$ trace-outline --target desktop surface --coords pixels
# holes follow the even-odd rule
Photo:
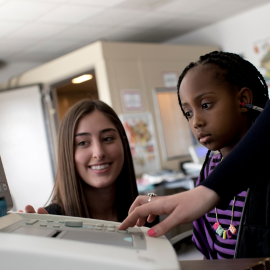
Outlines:
[[[181,268],[181,270],[206,270],[204,269],[211,270],[242,270],[249,269],[259,262],[264,260],[264,258],[247,258],[245,259],[236,259],[216,260],[204,260],[184,261],[180,261],[179,264]]]

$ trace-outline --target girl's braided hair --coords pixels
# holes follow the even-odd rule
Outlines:
[[[184,77],[192,68],[200,66],[210,66],[217,75],[216,78],[220,83],[226,83],[232,86],[237,86],[238,90],[240,90],[244,87],[248,88],[252,91],[253,95],[253,104],[260,107],[264,108],[267,101],[269,99],[268,94],[268,87],[263,77],[253,64],[236,54],[225,52],[215,51],[202,56],[197,62],[191,62],[184,70],[180,76],[178,81],[177,88],[177,92],[179,104],[184,115],[186,117],[185,113],[182,107],[179,91],[181,83]],[[260,113],[251,109],[248,113],[248,117],[252,123],[254,122]],[[203,181],[203,171],[211,151],[209,150],[206,157],[200,177]]]

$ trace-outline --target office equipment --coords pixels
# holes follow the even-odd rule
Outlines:
[[[189,146],[189,152],[192,158],[194,163],[197,164],[203,164],[204,161],[208,150],[207,148],[201,145],[191,145],[193,146]]]
[[[12,269],[29,270],[27,269],[52,270],[56,270],[63,269],[67,270],[96,269],[100,270],[115,269],[119,270],[152,269],[169,269],[173,270],[180,269],[176,254],[172,246],[165,236],[156,238],[152,238],[147,235],[148,228],[142,227],[143,228],[136,227],[120,231],[117,228],[120,223],[107,221],[64,216],[20,213],[6,213],[8,214],[0,218],[0,255],[1,269],[7,270]],[[2,198],[7,201],[8,209],[12,208],[12,200],[10,205],[10,194],[8,188]],[[1,160],[0,161],[0,173],[2,185],[7,182]]]
[[[0,217],[6,215],[6,212],[12,209],[13,205],[13,204],[6,177],[3,167],[2,161],[0,155]]]
[[[192,158],[193,162],[185,162],[181,165],[183,169],[183,170],[187,175],[198,176],[202,167],[202,165],[205,159],[208,149],[205,147],[201,145],[191,145],[193,146],[189,146],[189,151]]]
[[[162,182],[163,181],[172,182],[176,180],[182,179],[184,178],[184,174],[180,172],[175,171],[163,170],[159,170],[155,171],[151,171],[143,174],[142,177],[142,178],[147,180],[149,184],[158,184]]]

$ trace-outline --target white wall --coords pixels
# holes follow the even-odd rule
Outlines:
[[[49,198],[53,187],[54,181],[45,126],[45,121],[43,113],[41,93],[38,85],[4,91],[0,91],[0,124],[1,128],[0,137],[0,152],[8,183],[13,200],[13,210],[23,210],[26,205],[31,204],[36,209],[43,206]]]
[[[254,51],[254,44],[259,41],[268,38],[270,39],[270,4],[267,4],[260,7],[230,18],[206,27],[191,32],[173,39],[167,41],[166,43],[177,44],[204,45],[217,45],[224,51],[233,52],[239,54],[243,54],[244,57],[258,67],[258,60]]]

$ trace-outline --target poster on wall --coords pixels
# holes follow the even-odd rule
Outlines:
[[[121,95],[123,110],[126,111],[139,111],[143,109],[141,91],[136,89],[134,90],[123,90],[121,91]]]
[[[263,40],[257,41],[254,44],[253,50],[255,55],[254,56],[254,60],[255,62],[253,63],[258,69],[263,76],[268,86],[268,90],[270,95],[270,50],[270,37]]]
[[[159,157],[155,135],[153,120],[151,113],[137,113],[135,114],[120,114],[119,117],[123,124],[128,138],[135,169],[136,175],[142,174],[142,173],[161,169],[160,168]]]
[[[174,88],[177,86],[179,76],[178,75],[176,72],[163,72],[162,76],[163,78],[164,87],[169,88],[175,87]]]

